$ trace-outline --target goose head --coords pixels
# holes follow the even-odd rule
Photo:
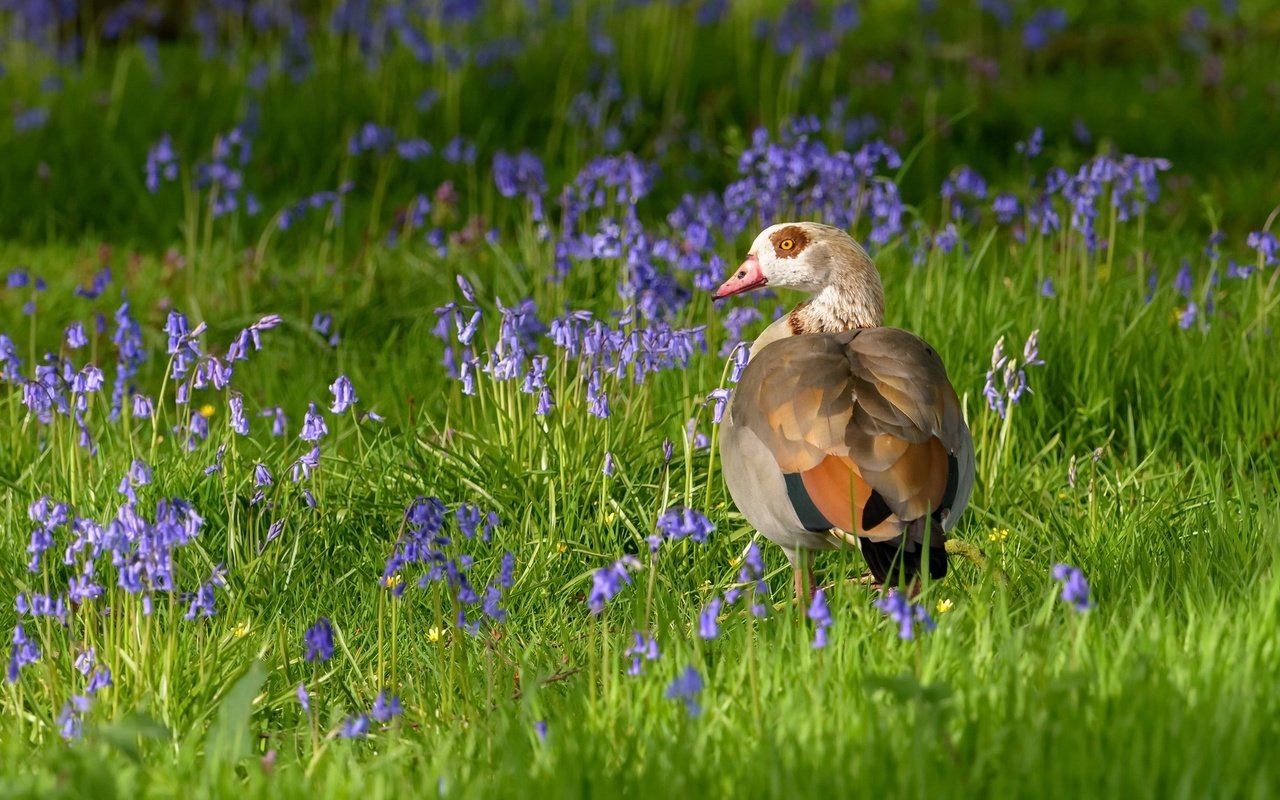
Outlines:
[[[763,230],[755,239],[745,260],[713,294],[714,299],[722,299],[763,287],[797,289],[810,295],[810,300],[805,304],[806,316],[813,318],[812,329],[846,329],[850,327],[869,327],[882,324],[884,296],[879,274],[866,251],[841,229],[815,222],[787,222],[773,225]]]

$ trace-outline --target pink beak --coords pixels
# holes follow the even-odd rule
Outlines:
[[[765,285],[767,281],[760,267],[757,257],[753,253],[741,264],[737,271],[714,292],[713,299],[718,300],[749,291]]]

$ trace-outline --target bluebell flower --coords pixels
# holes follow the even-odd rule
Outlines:
[[[914,604],[896,589],[889,589],[883,598],[875,601],[874,605],[892,618],[899,626],[899,638],[906,640],[913,639],[915,635],[914,627],[917,622],[926,631],[932,631],[935,627],[935,623],[922,605]]]
[[[815,635],[811,646],[816,649],[824,648],[827,643],[827,630],[833,623],[825,597],[825,589],[818,589],[815,593],[806,615],[815,625]]]
[[[306,413],[300,438],[305,441],[314,442],[322,438],[328,434],[328,429],[322,415],[317,412],[316,407],[314,403],[310,403],[308,412]]]
[[[1034,51],[1041,49],[1047,45],[1052,35],[1065,29],[1068,24],[1068,18],[1066,12],[1059,8],[1046,7],[1035,10],[1023,27],[1022,36],[1024,46],[1027,50]]]
[[[1010,224],[1019,213],[1021,209],[1020,203],[1015,195],[1007,192],[1002,192],[995,197],[992,204],[992,209],[996,216],[997,220],[1000,224]]]
[[[713,403],[713,424],[720,424],[722,420],[727,403],[730,397],[730,390],[722,388],[718,388],[710,392],[704,403],[704,407],[707,403]]]
[[[945,254],[949,254],[961,241],[958,231],[954,223],[948,223],[942,230],[935,234],[933,241],[934,246],[941,250]]]
[[[304,632],[305,660],[325,662],[332,657],[334,649],[333,636],[333,628],[328,618],[322,617]]]
[[[722,602],[720,596],[714,596],[701,611],[698,618],[698,635],[705,640],[715,639],[718,635],[718,616],[722,606]]]
[[[216,614],[214,586],[226,586],[224,575],[225,571],[222,564],[214,566],[210,579],[200,585],[192,597],[187,611],[183,617],[189,620],[201,616],[212,616]]]
[[[100,391],[105,382],[104,376],[101,369],[92,364],[88,364],[71,379],[71,390],[76,394],[83,395]]]
[[[288,426],[288,420],[281,407],[275,406],[264,409],[257,416],[272,419],[272,437],[282,437],[287,434]]]
[[[138,486],[149,485],[152,481],[153,477],[151,468],[146,462],[141,459],[134,459],[131,463],[128,473],[128,476],[133,485]]]
[[[358,402],[358,398],[349,379],[344,375],[339,376],[329,387],[335,398],[331,411],[336,414],[344,413],[349,408]]]
[[[602,469],[602,473],[606,476],[613,476],[615,468],[613,454],[606,450]]]
[[[627,585],[631,583],[631,578],[627,568],[639,569],[639,563],[633,556],[625,556],[608,565],[595,571],[592,580],[592,585],[587,598],[587,604],[592,614],[599,614],[603,611],[606,604],[611,599]]]
[[[248,435],[249,431],[249,424],[244,409],[243,397],[237,392],[231,392],[228,399],[229,413],[229,426],[232,431],[240,435]]]
[[[179,164],[177,153],[173,149],[171,137],[166,133],[149,149],[144,170],[145,176],[144,184],[149,193],[155,194],[158,190],[162,180],[168,182],[176,180],[178,176]]]
[[[549,413],[554,407],[554,401],[549,388],[544,387],[539,391],[537,402],[535,409],[535,414],[539,416],[543,416]]]
[[[1019,402],[1024,393],[1031,391],[1027,381],[1026,368],[1043,365],[1044,361],[1038,356],[1038,329],[1031,332],[1024,346],[1023,362],[1020,364],[1014,359],[1009,358],[1004,352],[1004,336],[1000,338],[993,349],[991,367],[987,373],[983,393],[991,410],[996,412],[1003,420],[1009,407]]]
[[[83,732],[83,717],[91,707],[91,699],[81,695],[72,695],[71,699],[63,707],[55,721],[59,727],[59,731],[64,740],[72,740],[80,738]]]
[[[481,521],[481,513],[479,507],[469,503],[462,503],[455,511],[455,517],[459,531],[465,537],[469,539],[474,537]]]
[[[1052,278],[1046,276],[1041,285],[1040,292],[1043,297],[1052,298],[1056,296],[1056,292]]]
[[[545,741],[548,733],[548,726],[546,720],[538,720],[533,725],[535,733],[538,737],[540,741]]]
[[[747,326],[760,321],[763,317],[759,310],[751,306],[735,306],[724,316],[722,323],[726,331],[727,335],[719,355],[728,356],[739,344],[745,338],[743,334]]]
[[[1189,301],[1178,314],[1178,325],[1180,329],[1185,330],[1191,328],[1196,322],[1198,316],[1199,308],[1197,304],[1193,301]]]
[[[328,344],[332,347],[337,347],[340,342],[340,336],[333,322],[333,318],[331,314],[323,312],[319,312],[314,315],[312,323],[312,330],[323,337],[327,337]]]
[[[1193,280],[1190,265],[1188,261],[1184,259],[1176,276],[1174,282],[1174,288],[1182,294],[1184,298],[1190,299],[1193,289]]]
[[[964,197],[983,199],[987,196],[988,187],[984,178],[971,167],[967,165],[961,165],[955,169],[943,183],[940,190],[941,197],[948,202],[951,219],[958,221],[970,216],[970,210],[963,201]],[[953,227],[949,235],[955,236]]]
[[[673,679],[664,692],[666,698],[672,700],[679,700],[685,703],[689,716],[695,717],[700,714],[701,708],[697,701],[704,686],[702,677],[694,666],[689,665]]]
[[[395,717],[401,715],[403,711],[399,697],[394,695],[388,698],[384,689],[375,700],[370,714],[374,720],[383,723],[389,722]]]
[[[1265,266],[1269,266],[1277,263],[1277,258],[1280,251],[1280,245],[1275,234],[1269,231],[1255,231],[1248,234],[1246,240],[1247,246],[1256,251],[1262,259]]]
[[[87,683],[85,692],[89,695],[95,695],[102,689],[110,687],[113,683],[110,669],[104,666],[95,668]]]
[[[696,418],[690,418],[685,425],[686,438],[690,443],[693,450],[703,450],[709,447],[710,441],[708,437],[697,428],[697,422]]]
[[[501,560],[499,575],[496,581],[497,585],[504,588],[510,588],[513,583],[514,575],[515,557],[511,552],[505,551]]]
[[[1043,146],[1043,129],[1037,126],[1025,142],[1021,141],[1015,144],[1015,151],[1030,158],[1034,158],[1040,154]]]
[[[370,719],[367,714],[361,713],[346,718],[340,728],[338,735],[342,738],[350,739],[367,737],[370,727]]]
[[[264,465],[260,463],[256,463],[253,469],[253,474],[256,487],[261,487],[273,485],[273,478],[268,468]]]
[[[589,413],[603,419],[610,417],[610,411],[607,392],[603,390],[601,375],[598,370],[593,370],[588,381],[587,390],[588,409]]]
[[[1090,587],[1083,573],[1079,568],[1070,566],[1064,563],[1058,563],[1052,567],[1052,578],[1062,584],[1061,599],[1079,612],[1089,610],[1093,605],[1090,599]]]
[[[89,647],[77,654],[73,662],[73,667],[83,675],[87,676],[92,668],[96,660],[96,652],[93,647]]]
[[[37,592],[20,592],[16,597],[15,605],[18,614],[34,617],[55,617],[61,624],[66,624],[69,612],[64,596],[60,595],[52,596]]]
[[[221,472],[222,468],[222,462],[226,446],[225,443],[219,446],[215,454],[215,459],[213,463],[203,469],[206,476],[211,475],[216,472]]]
[[[27,636],[21,622],[16,622],[15,627],[7,672],[7,681],[14,684],[18,679],[22,668],[39,660],[41,656],[41,652],[35,642]]]
[[[67,328],[65,337],[66,343],[69,349],[78,349],[88,344],[89,342],[82,323],[76,320]]]
[[[710,534],[715,531],[716,526],[699,511],[682,506],[673,506],[662,513],[659,517],[657,523],[657,528],[669,539],[676,540],[691,538],[696,542],[705,542]]]
[[[491,583],[486,589],[484,594],[481,599],[481,609],[483,614],[494,621],[500,623],[505,622],[507,615],[507,611],[499,606],[502,598],[500,586]]]
[[[642,660],[654,661],[660,658],[660,654],[656,638],[651,635],[646,635],[639,631],[634,631],[632,645],[624,652],[624,656],[630,656],[632,661],[628,671],[628,675],[635,676],[642,674],[643,669]]]
[[[547,188],[542,164],[536,156],[526,150],[513,157],[501,151],[495,154],[493,164],[493,173],[496,186],[500,195],[507,198],[522,196],[531,204],[533,221],[540,221],[543,217],[543,195]]]
[[[768,586],[764,579],[764,565],[762,555],[758,544],[753,540],[748,545],[743,557],[743,562],[737,578],[737,584],[729,589],[725,594],[725,601],[730,604],[735,603],[742,593],[742,586],[753,585],[754,595],[751,609],[753,616],[762,617],[766,615],[766,608],[760,599],[767,597],[769,593]]]
[[[174,354],[179,353],[185,341],[190,335],[189,324],[184,314],[172,309],[168,314],[164,330],[168,337],[167,353]]]
[[[309,715],[311,711],[310,697],[304,683],[299,683],[296,689],[296,696],[300,706],[304,712]]]
[[[1250,265],[1237,263],[1235,259],[1228,259],[1227,266],[1227,277],[1237,279],[1247,279],[1254,273],[1254,267]]]

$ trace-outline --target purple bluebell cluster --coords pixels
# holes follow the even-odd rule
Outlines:
[[[662,320],[641,325],[630,308],[623,311],[614,326],[585,311],[571,311],[545,324],[539,320],[535,303],[529,298],[509,307],[498,298],[499,328],[496,343],[486,347],[480,334],[484,315],[468,282],[461,302],[451,302],[434,310],[438,320],[433,333],[445,343],[443,364],[448,375],[460,382],[462,395],[476,395],[482,374],[499,383],[518,381],[520,391],[535,398],[535,415],[547,415],[557,406],[547,375],[552,362],[574,363],[585,393],[587,413],[602,419],[611,417],[610,389],[623,379],[642,384],[650,374],[684,368],[695,353],[706,351],[705,327],[674,328]]]
[[[1081,569],[1059,562],[1052,567],[1051,574],[1054,580],[1062,584],[1061,599],[1078,612],[1082,612],[1092,608],[1093,604],[1090,598],[1090,587]]]
[[[295,222],[311,211],[328,211],[331,219],[335,224],[341,222],[343,210],[343,198],[355,188],[354,182],[345,181],[335,190],[318,191],[282,209],[277,215],[276,224],[279,230],[289,230]]]
[[[187,603],[186,619],[216,615],[216,588],[226,586],[224,569],[219,565],[190,593],[179,592],[177,569],[186,559],[183,554],[198,540],[205,521],[188,502],[177,498],[157,500],[153,517],[149,520],[135,490],[151,483],[150,467],[136,459],[121,484],[125,502],[105,525],[79,514],[69,505],[44,496],[31,503],[27,513],[34,525],[30,536],[28,570],[35,575],[66,575],[65,588],[53,592],[19,591],[14,602],[19,618],[13,638],[7,677],[16,682],[22,668],[40,658],[40,648],[22,625],[22,620],[49,617],[63,626],[68,625],[70,609],[96,605],[112,587],[139,598],[142,614],[151,615],[157,593]],[[103,668],[93,672],[86,690],[90,695],[111,682],[110,673]],[[80,664],[93,665],[91,655]]]
[[[145,183],[147,190],[153,194],[159,191],[161,182],[172,182],[177,180],[179,174],[180,162],[177,154],[173,147],[172,140],[169,134],[164,134],[148,152],[144,169],[145,177]]]
[[[632,658],[631,663],[628,669],[628,675],[638,676],[643,673],[643,661],[657,661],[660,657],[660,652],[656,639],[653,635],[635,631],[633,635],[633,642],[624,652],[624,656]]]
[[[632,556],[625,556],[592,573],[592,584],[586,602],[592,614],[598,615],[603,612],[607,603],[632,581],[630,570],[640,569],[640,562]]]
[[[832,623],[832,619],[825,595],[825,590],[820,588],[815,592],[806,615],[814,624],[814,638],[811,646],[815,649],[822,649],[826,647],[827,643],[828,630]]]
[[[312,625],[307,628],[303,635],[304,651],[304,658],[308,661],[324,662],[330,659],[334,653],[333,630],[333,625],[327,617],[321,617]]]
[[[821,59],[830,55],[838,48],[846,35],[858,25],[860,19],[857,4],[845,1],[828,9],[825,4],[806,2],[791,2],[783,5],[775,19],[762,18],[756,21],[755,38],[768,41],[778,53],[786,55],[795,54],[805,61]]]
[[[1043,49],[1051,40],[1054,35],[1066,29],[1069,21],[1066,13],[1063,9],[1054,7],[1036,9],[1023,26],[1022,33],[1023,46],[1028,50],[1033,51]]]
[[[717,594],[712,597],[699,613],[697,630],[699,637],[705,640],[714,640],[719,634],[718,618],[722,607],[722,600]]]
[[[697,717],[701,712],[699,698],[704,687],[703,678],[697,669],[690,664],[676,676],[667,687],[664,693],[665,699],[681,701],[685,706],[689,717]]]
[[[689,538],[696,542],[705,542],[710,534],[717,528],[707,517],[697,510],[682,506],[674,506],[664,511],[657,520],[657,529],[666,538],[673,541]]]
[[[1005,354],[1004,349],[1004,336],[1000,338],[993,349],[991,367],[987,373],[983,394],[991,411],[995,411],[1002,419],[1006,416],[1009,407],[1018,403],[1026,392],[1031,392],[1026,375],[1026,368],[1041,366],[1045,363],[1040,357],[1038,350],[1038,330],[1033,330],[1025,343],[1021,362]]]
[[[913,602],[896,589],[889,589],[881,599],[873,604],[899,625],[899,638],[906,640],[915,638],[917,625],[926,632],[934,630],[936,624],[923,605]]]
[[[764,579],[764,565],[761,551],[758,544],[753,540],[748,546],[743,557],[743,562],[738,574],[736,584],[725,592],[725,603],[733,605],[742,594],[742,586],[752,586],[751,609],[753,616],[762,617],[767,613],[764,602],[769,596],[768,584]]]
[[[245,126],[238,126],[225,133],[215,137],[209,159],[195,164],[195,186],[206,191],[209,204],[214,218],[242,210],[251,218],[261,209],[256,196],[244,188],[244,170],[250,162],[252,151],[252,141],[250,131]]]
[[[489,544],[494,529],[501,523],[494,511],[483,512],[478,506],[467,503],[459,505],[452,515],[445,504],[436,497],[418,497],[405,511],[405,531],[401,534],[385,564],[380,584],[391,590],[393,596],[400,597],[407,588],[409,577],[406,572],[415,567],[423,570],[416,584],[422,589],[436,582],[444,583],[457,601],[456,623],[459,628],[476,635],[484,618],[498,625],[506,620],[507,612],[501,605],[503,593],[514,584],[515,556],[505,550],[500,558],[497,573],[484,587],[483,593],[477,591],[473,579],[474,555],[460,551],[462,542],[480,541]],[[446,524],[452,516],[462,537],[460,541],[446,532]]]

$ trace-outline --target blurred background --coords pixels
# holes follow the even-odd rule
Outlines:
[[[957,162],[990,177],[1026,175],[1026,157],[1013,146],[1039,126],[1050,154],[1124,152],[1170,159],[1165,202],[1175,222],[1210,229],[1205,208],[1238,233],[1258,228],[1280,198],[1280,11],[1270,2],[949,2],[893,0],[858,3],[668,0],[571,3],[560,0],[441,0],[312,2],[229,0],[203,2],[0,0],[0,237],[32,243],[93,238],[155,248],[178,240],[185,210],[176,188],[153,198],[147,187],[147,155],[165,136],[183,169],[219,161],[214,149],[235,147],[240,199],[227,236],[252,244],[279,210],[317,192],[341,190],[346,234],[354,241],[392,229],[417,194],[444,186],[461,196],[455,234],[476,214],[501,224],[488,173],[495,152],[530,149],[541,154],[549,186],[561,186],[595,153],[631,151],[657,165],[662,176],[646,201],[667,209],[688,184],[717,189],[729,183],[754,130],[812,114],[828,147],[850,149],[879,138],[911,159],[899,180],[907,205],[937,204],[937,189]],[[380,157],[406,140],[418,143],[393,158]]]

